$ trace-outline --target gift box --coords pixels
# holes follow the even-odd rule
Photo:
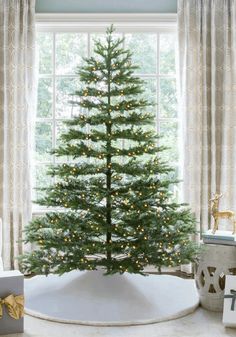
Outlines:
[[[230,275],[226,275],[225,288],[224,300],[223,315],[223,324],[227,327],[236,327],[236,276]]]
[[[24,320],[23,316],[24,310],[24,299],[23,295],[24,287],[24,279],[23,275],[18,271],[1,271],[0,274],[0,335],[3,335],[15,333],[20,333],[24,331]]]

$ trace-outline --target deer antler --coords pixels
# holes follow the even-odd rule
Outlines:
[[[216,193],[213,198],[208,201],[213,201],[218,200],[224,195],[221,193],[222,194],[218,194]]]

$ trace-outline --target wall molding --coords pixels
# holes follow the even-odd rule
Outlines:
[[[144,28],[155,27],[163,29],[174,29],[177,24],[177,14],[151,13],[143,13],[145,14],[135,13],[130,14],[128,13],[91,13],[37,13],[36,16],[36,21],[37,27],[45,27],[45,26],[54,28],[57,27],[66,27],[66,28],[79,26],[80,27],[86,27],[90,29],[94,27],[104,29],[108,24],[114,23],[116,27],[135,28],[135,26]]]

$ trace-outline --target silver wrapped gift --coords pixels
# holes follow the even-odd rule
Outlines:
[[[16,333],[20,333],[24,331],[24,323],[23,312],[24,304],[23,300],[24,284],[24,276],[20,272],[15,270],[16,271],[0,271],[0,335],[3,335]]]

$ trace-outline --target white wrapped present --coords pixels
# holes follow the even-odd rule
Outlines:
[[[236,327],[236,276],[230,275],[226,275],[225,288],[224,300],[223,315],[223,324],[227,327]]]
[[[24,312],[24,299],[23,295],[24,287],[24,279],[23,275],[18,271],[0,271],[0,335],[4,335],[23,332],[24,328],[24,320],[23,316]]]

